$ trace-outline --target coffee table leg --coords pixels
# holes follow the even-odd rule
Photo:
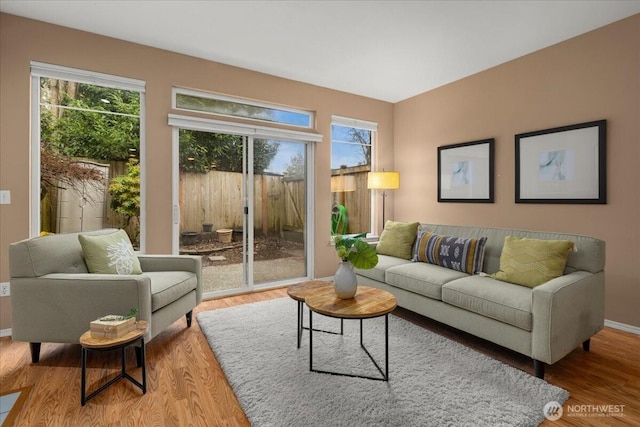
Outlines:
[[[298,301],[298,314],[297,319],[298,317],[297,334],[297,348],[300,348],[303,328],[303,303],[300,301]]]
[[[312,314],[312,310],[309,310],[309,348],[310,350],[309,355],[310,367],[310,371],[313,371],[313,335]]]
[[[385,367],[384,371],[376,361],[364,344],[363,333],[363,319],[359,319],[360,323],[360,346],[367,355],[382,377],[377,377],[353,374],[322,370],[317,370],[313,368],[313,346],[312,309],[309,313],[310,321],[309,319],[310,324],[309,328],[310,334],[310,354],[310,371],[319,373],[335,375],[368,379],[388,382],[389,378],[388,371],[389,373],[389,346],[388,323],[388,314],[384,314],[385,320]]]
[[[389,382],[388,381],[389,375],[388,376],[389,368],[389,346],[388,325],[388,314],[385,314],[385,381]]]

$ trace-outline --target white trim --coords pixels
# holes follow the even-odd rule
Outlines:
[[[253,117],[249,117],[230,114],[225,114],[199,110],[194,110],[177,106],[177,96],[178,94],[222,101],[270,109],[285,112],[293,112],[291,113],[306,115],[308,119],[307,125],[299,125],[275,121],[271,123],[283,125],[307,128],[312,129],[315,121],[315,116],[314,112],[310,111],[287,107],[275,104],[222,95],[192,90],[174,87],[172,89],[172,108],[176,110],[189,111],[195,111],[210,114],[217,114],[232,117],[247,118],[245,119],[265,121],[265,120]]]
[[[5,337],[12,336],[12,329],[10,328],[6,329],[0,329],[0,337]]]
[[[33,61],[31,61],[31,75],[39,77],[52,78],[102,86],[126,90],[141,92],[145,92],[146,81],[112,75],[90,71]]]
[[[179,186],[179,127],[172,127],[172,159],[171,163],[172,185],[172,253],[175,255],[179,254],[180,222]]]
[[[31,79],[31,109],[30,113],[31,121],[30,141],[31,147],[31,156],[30,160],[31,170],[30,177],[31,181],[30,185],[31,191],[29,207],[29,215],[30,219],[29,228],[29,237],[35,237],[39,235],[41,229],[40,208],[41,210],[40,195],[41,190],[40,186],[41,176],[40,171],[41,167],[40,132],[41,121],[40,110],[40,77],[32,74]]]
[[[140,177],[140,204],[139,227],[140,236],[139,237],[140,252],[145,255],[146,251],[146,240],[147,184],[147,173],[146,138],[146,95],[144,90],[139,92],[139,109],[140,113],[139,120],[139,155]]]
[[[321,142],[323,138],[321,134],[266,127],[241,123],[234,123],[217,120],[174,114],[168,114],[168,124],[171,126],[195,130],[250,136],[257,138],[287,140],[309,142]]]
[[[375,132],[378,128],[378,124],[375,122],[368,121],[356,119],[348,118],[340,116],[332,115],[331,118],[331,125],[337,125],[347,127],[367,130]]]
[[[638,335],[640,335],[640,327],[638,327],[631,325],[626,324],[605,319],[604,324],[607,327],[631,333]]]
[[[305,248],[306,252],[306,269],[307,279],[309,280],[315,276],[315,199],[315,158],[316,144],[306,144],[305,150],[306,164],[305,172],[306,188],[307,218],[304,225],[306,236]]]

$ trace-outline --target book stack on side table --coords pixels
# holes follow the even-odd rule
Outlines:
[[[124,319],[120,316],[114,315],[110,315],[101,318],[94,321],[90,322],[90,329],[91,337],[96,338],[120,338],[136,328],[136,318],[132,317]]]

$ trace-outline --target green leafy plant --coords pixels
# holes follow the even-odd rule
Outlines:
[[[122,214],[129,220],[140,215],[140,167],[138,159],[129,159],[127,167],[127,174],[115,177],[111,181],[109,185],[109,192],[112,197],[110,207],[118,213]]]
[[[378,257],[374,247],[362,239],[366,234],[360,234],[353,236],[347,236],[339,235],[333,236],[336,251],[339,257],[344,261],[348,261],[355,267],[361,269],[370,269],[376,266],[378,262]]]

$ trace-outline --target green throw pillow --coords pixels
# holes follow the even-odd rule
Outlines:
[[[503,249],[500,258],[500,270],[492,275],[491,278],[533,288],[559,276],[563,275],[569,251],[574,248],[574,243],[570,241],[558,240],[544,240],[506,236]]]
[[[79,234],[78,238],[83,250],[86,264],[90,273],[127,275],[130,274],[142,274],[141,267],[138,259],[134,252],[131,242],[126,232],[122,229],[112,233],[97,235],[87,235]]]
[[[387,221],[376,248],[376,253],[383,255],[387,255],[405,259],[412,259],[412,246],[416,237],[419,222],[408,223],[402,222]]]

